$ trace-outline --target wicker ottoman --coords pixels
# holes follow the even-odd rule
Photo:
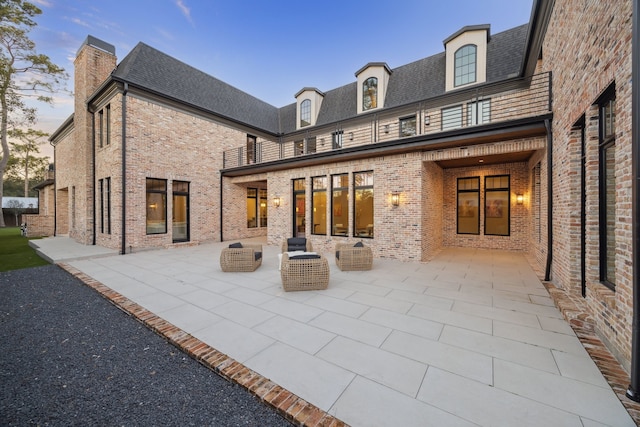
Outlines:
[[[251,272],[256,270],[262,263],[262,244],[249,244],[245,243],[240,245],[242,247],[233,247],[223,248],[220,257],[220,265],[223,272]]]
[[[327,289],[329,280],[329,267],[327,259],[321,255],[314,256],[307,255],[290,258],[288,253],[283,253],[281,267],[280,271],[283,287],[285,291],[315,290],[322,290]]]
[[[335,250],[335,257],[336,265],[343,271],[359,271],[370,270],[372,267],[373,256],[372,258],[372,251],[370,247],[362,246],[356,247],[352,244],[337,244]]]

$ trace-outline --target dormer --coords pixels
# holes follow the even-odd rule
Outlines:
[[[385,99],[386,91],[388,86],[389,78],[392,72],[386,63],[381,63],[369,63],[355,73],[357,80],[357,94],[358,98],[357,107],[357,113],[359,114],[383,107]]]
[[[298,130],[306,127],[315,125],[320,109],[325,94],[315,88],[306,87],[302,89],[295,95],[297,107],[296,112],[296,127]]]
[[[446,91],[448,91],[475,84],[486,82],[486,70],[487,46],[490,36],[490,25],[486,25],[466,26],[461,29],[443,41],[446,53]]]

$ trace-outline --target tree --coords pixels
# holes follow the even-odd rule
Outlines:
[[[0,5],[0,145],[2,151],[0,161],[0,201],[3,195],[4,173],[10,158],[10,148],[8,142],[9,129],[16,129],[22,126],[34,124],[36,120],[36,109],[28,106],[24,100],[31,98],[47,103],[52,103],[52,98],[43,94],[51,94],[67,77],[64,69],[52,63],[48,56],[36,53],[35,44],[27,35],[36,25],[33,18],[43,12],[36,6],[24,0],[1,0]],[[4,220],[0,211],[0,227],[4,227]]]
[[[15,221],[16,225],[20,223],[18,219],[21,214],[25,211],[24,204],[20,201],[13,199],[9,200],[7,210],[8,208],[9,212],[13,213],[15,217]]]
[[[13,142],[10,143],[12,150],[11,156],[5,171],[8,178],[15,178],[23,181],[24,193],[24,197],[29,197],[30,178],[44,178],[44,172],[49,163],[49,158],[35,155],[40,152],[40,146],[45,142],[41,140],[49,134],[38,130],[28,129],[26,132],[20,129],[16,129],[9,131],[10,138],[20,139],[23,143]]]

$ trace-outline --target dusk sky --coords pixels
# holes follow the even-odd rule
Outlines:
[[[90,35],[114,45],[119,63],[138,42],[143,42],[279,108],[295,102],[294,94],[304,87],[316,87],[323,92],[354,82],[355,72],[369,62],[384,62],[394,68],[443,51],[443,40],[466,25],[491,24],[491,35],[528,22],[533,0],[461,0],[439,1],[420,0],[382,1],[329,0],[322,2],[280,0],[276,1],[216,0],[111,0],[100,2],[85,0],[31,0],[44,11],[36,20],[38,25],[30,34],[38,52],[47,55],[71,75],[66,87],[70,93],[73,89],[73,59],[82,42]],[[40,105],[38,129],[51,133],[73,112],[71,94],[58,93],[53,107]]]

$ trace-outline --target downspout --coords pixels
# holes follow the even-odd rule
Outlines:
[[[219,217],[220,237],[220,242],[223,242],[223,208],[222,210],[223,204],[223,177],[222,173],[220,173],[220,177],[219,188],[220,186],[219,203],[220,208],[219,211]]]
[[[553,167],[552,169],[553,161],[553,142],[551,126],[549,119],[545,119],[545,126],[547,134],[547,186],[548,190],[547,201],[547,238],[548,242],[547,247],[547,257],[544,281],[550,281],[550,273],[553,254],[552,248],[553,238],[553,230],[552,226],[553,216],[552,212],[553,206]]]
[[[96,198],[96,188],[95,184],[96,180],[96,156],[95,123],[95,114],[93,113],[91,114],[92,128],[92,186],[93,199],[92,220],[92,245],[96,246],[96,205],[97,207]]]
[[[630,385],[625,395],[630,399],[640,403],[640,311],[640,215],[638,211],[638,203],[640,203],[640,111],[640,59],[638,53],[640,46],[640,24],[638,15],[640,11],[639,0],[634,0],[633,4],[632,21],[633,30],[632,37],[632,157],[632,268],[633,306],[631,362]]]
[[[54,203],[53,207],[54,207],[53,211],[54,217],[54,223],[53,236],[55,237],[57,233],[57,188],[56,165],[56,147],[54,143],[50,140],[50,144],[53,148],[53,152],[54,176],[54,192],[53,197]]]
[[[126,178],[126,106],[128,87],[128,83],[124,82],[122,101],[122,140],[121,144],[122,148],[122,213],[121,236],[121,256],[126,254],[126,192],[127,187]]]

